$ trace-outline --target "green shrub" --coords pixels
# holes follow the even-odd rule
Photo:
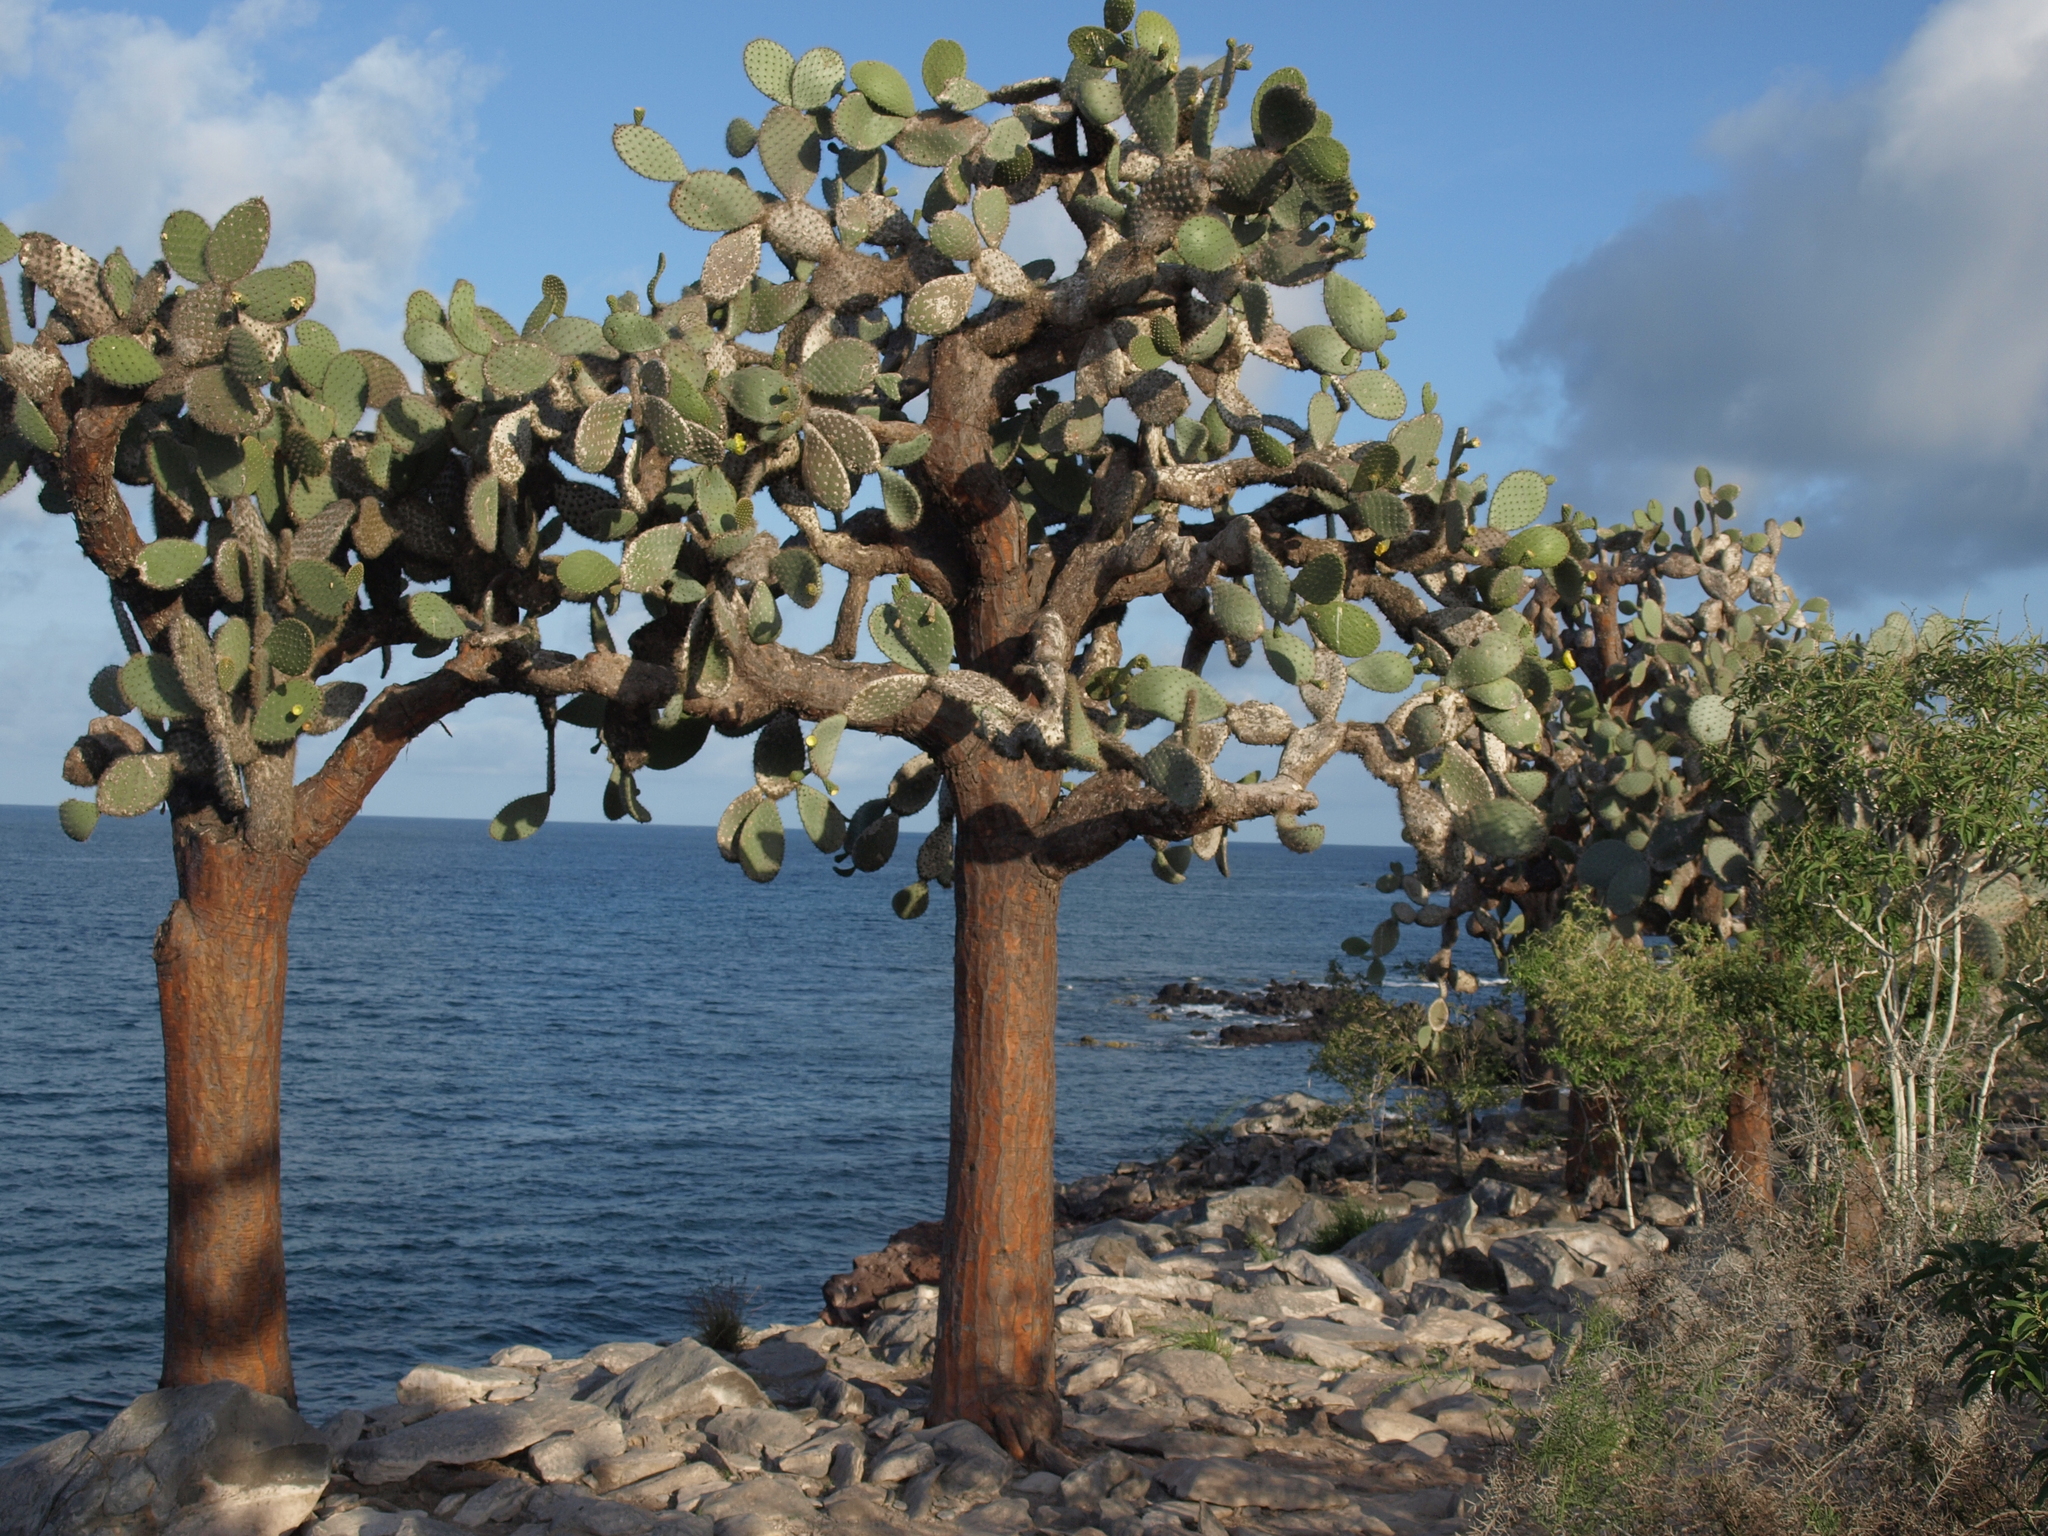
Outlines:
[[[1368,1209],[1355,1198],[1346,1198],[1335,1205],[1330,1220],[1319,1229],[1308,1245],[1311,1251],[1318,1254],[1333,1254],[1353,1239],[1386,1219],[1383,1212]]]

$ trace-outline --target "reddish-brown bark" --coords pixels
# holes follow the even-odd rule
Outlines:
[[[929,1417],[934,1422],[963,1417],[985,1425],[1014,1456],[1027,1457],[1040,1442],[1055,1443],[1062,1415],[1053,1382],[1052,1261],[1058,883],[1035,867],[1027,815],[1043,813],[1057,786],[1057,775],[983,753],[953,780],[962,810],[956,886],[955,1005],[951,1137],[939,1333]]]
[[[279,1092],[289,918],[305,865],[293,852],[259,852],[199,818],[181,818],[174,836],[180,895],[158,932],[155,945],[164,1043],[169,1187],[163,1387],[231,1380],[293,1402],[295,1395],[289,1352],[279,1170]]]
[[[1730,1160],[1738,1197],[1766,1207],[1775,1201],[1771,1168],[1772,1135],[1770,1082],[1766,1075],[1738,1072],[1732,1079],[1728,1097],[1725,1149]]]

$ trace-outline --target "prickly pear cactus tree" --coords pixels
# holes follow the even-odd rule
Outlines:
[[[439,335],[449,349],[421,393],[389,358],[351,349],[312,317],[316,274],[304,261],[264,267],[271,216],[258,198],[207,220],[180,210],[162,225],[162,257],[139,270],[119,249],[100,260],[47,234],[0,231],[0,260],[19,260],[23,339],[0,312],[0,490],[35,475],[47,510],[73,518],[83,552],[106,577],[125,658],[102,667],[89,687],[97,715],[63,761],[63,778],[91,795],[60,806],[62,829],[82,842],[102,815],[135,816],[168,807],[181,891],[156,943],[166,1054],[170,1188],[165,1384],[228,1379],[291,1396],[278,1190],[278,1067],[290,908],[306,864],[342,830],[407,741],[471,699],[508,690],[536,693],[550,722],[553,695],[538,681],[537,616],[575,594],[576,566],[540,553],[579,505],[547,466],[548,451],[598,389],[578,355],[612,351],[596,329],[550,326],[564,299],[554,279],[522,332],[457,287],[446,306],[416,295],[408,335]],[[362,683],[330,679],[343,664],[402,646],[442,662],[368,703]],[[297,777],[300,738],[347,731],[317,773]],[[125,487],[148,502],[153,538],[141,533]]]
[[[1450,893],[1434,919],[1507,922],[1502,905],[1566,878],[1593,816],[1625,848],[1650,792],[1608,807],[1632,743],[1594,729],[1674,677],[1661,607],[1620,616],[1621,590],[1655,593],[1673,551],[1645,529],[1594,541],[1569,509],[1548,523],[1549,480],[1519,469],[1490,485],[1423,385],[1414,406],[1386,358],[1400,315],[1338,269],[1364,256],[1368,230],[1344,145],[1300,70],[1252,71],[1250,48],[1231,40],[1198,61],[1163,16],[1113,1],[1046,75],[988,87],[952,41],[934,43],[915,70],[757,39],[740,61],[767,105],[714,140],[666,136],[638,110],[613,136],[625,165],[660,184],[680,221],[714,236],[698,279],[666,304],[616,298],[553,441],[586,536],[620,553],[579,552],[573,595],[604,606],[637,592],[649,615],[624,648],[547,674],[584,692],[562,715],[599,730],[615,764],[611,809],[633,814],[635,774],[688,756],[707,728],[756,736],[755,783],[724,811],[718,846],[750,879],[772,880],[789,852],[789,818],[850,873],[889,865],[903,818],[936,799],[939,821],[894,903],[909,918],[950,886],[957,924],[953,1142],[934,1416],[977,1418],[1020,1455],[1055,1437],[1050,1231],[1057,902],[1063,878],[1138,838],[1175,883],[1201,859],[1227,869],[1227,836],[1263,816],[1296,852],[1317,847],[1315,775],[1341,755],[1397,788],[1425,881]],[[882,793],[843,809],[832,774],[847,730],[900,737],[914,754]],[[1148,598],[1185,621],[1178,657],[1126,655],[1126,618]],[[1032,203],[1072,223],[1084,252],[1069,270],[1015,244]],[[807,607],[836,592],[834,638],[809,653],[781,642],[785,602]],[[426,315],[413,349],[438,367],[477,369],[447,326]],[[1255,396],[1285,373],[1312,385],[1301,420],[1269,412]],[[1688,686],[1704,691],[1715,644],[1684,631]],[[1273,754],[1242,778],[1215,771],[1230,743]],[[1209,666],[1218,655],[1233,668],[1261,660],[1266,701]],[[1226,144],[1220,124],[1248,112],[1250,141]],[[1379,719],[1422,667],[1426,691]],[[856,659],[865,634],[884,660]]]

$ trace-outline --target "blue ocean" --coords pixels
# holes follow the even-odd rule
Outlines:
[[[284,1189],[293,1351],[302,1409],[316,1421],[340,1407],[388,1401],[394,1380],[417,1361],[477,1362],[512,1341],[570,1350],[609,1339],[679,1337],[693,1287],[738,1276],[759,1290],[757,1322],[814,1317],[822,1280],[908,1223],[941,1215],[946,1154],[952,907],[941,892],[922,921],[899,921],[887,905],[901,871],[847,880],[803,846],[773,885],[756,887],[719,860],[708,828],[557,823],[518,846],[491,843],[481,823],[364,817],[313,865],[295,910],[284,1066]],[[0,1458],[108,1414],[157,1383],[164,1225],[161,1055],[150,941],[175,892],[166,819],[104,820],[89,845],[68,843],[48,808],[0,807]],[[1066,1179],[1172,1149],[1190,1125],[1307,1082],[1308,1045],[1221,1048],[1207,1019],[1153,1019],[1150,998],[1168,980],[1254,990],[1271,978],[1320,978],[1343,936],[1369,931],[1391,904],[1369,884],[1401,850],[1330,846],[1309,857],[1241,843],[1228,881],[1200,863],[1180,887],[1159,883],[1140,844],[1069,881],[1062,909],[1058,1167]]]

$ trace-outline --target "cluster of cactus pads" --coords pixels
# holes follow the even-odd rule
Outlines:
[[[552,745],[557,721],[596,731],[612,765],[605,812],[644,819],[635,776],[688,761],[712,730],[755,737],[755,782],[720,817],[718,847],[753,880],[773,879],[785,856],[784,804],[847,874],[888,864],[901,820],[936,799],[941,816],[895,909],[914,917],[952,876],[960,754],[985,749],[1069,777],[1037,832],[1051,874],[1101,856],[1100,827],[1151,843],[1159,876],[1177,882],[1245,820],[1271,815],[1288,848],[1316,848],[1314,773],[1342,753],[1396,789],[1418,866],[1396,919],[1441,928],[1440,978],[1458,922],[1501,943],[1572,882],[1597,889],[1620,920],[1686,913],[1739,889],[1759,847],[1756,811],[1714,803],[1701,758],[1737,730],[1728,682],[1764,646],[1812,647],[1826,614],[1796,602],[1775,569],[1786,527],[1737,532],[1734,490],[1705,475],[1690,518],[1654,504],[1611,529],[1550,502],[1550,479],[1522,468],[1490,485],[1423,385],[1414,412],[1386,357],[1402,316],[1335,269],[1366,252],[1351,157],[1297,68],[1251,76],[1251,48],[1233,40],[1196,65],[1164,16],[1111,0],[1057,73],[984,87],[957,42],[934,42],[917,73],[757,39],[740,61],[768,108],[725,129],[726,168],[696,167],[637,110],[612,135],[626,167],[665,186],[676,218],[715,237],[694,283],[609,297],[602,320],[571,315],[558,279],[517,327],[459,282],[447,299],[414,294],[404,335],[423,384],[309,320],[314,274],[302,263],[264,269],[264,205],[171,217],[147,272],[31,234],[19,242],[32,342],[0,332],[0,485],[35,471],[51,508],[88,519],[59,472],[75,389],[141,398],[118,443],[119,479],[151,489],[158,532],[113,583],[131,658],[94,681],[99,718],[65,764],[98,798],[65,806],[66,830],[151,808],[178,784],[232,813],[253,762],[350,718],[363,691],[315,679],[374,649],[490,653],[490,687],[535,695]],[[881,796],[842,813],[831,771],[847,728],[901,737],[918,749]],[[1050,198],[1086,243],[1073,271],[1005,248],[1017,207]],[[1189,626],[1177,665],[1124,656],[1119,626],[1140,598],[1162,598]],[[1234,667],[1258,654],[1303,706],[1228,701],[1202,673],[1217,648]],[[782,603],[818,604],[831,577],[842,593],[833,641],[814,654],[781,644]],[[1302,420],[1263,411],[1247,391],[1253,360],[1314,381]],[[539,649],[537,618],[564,603],[588,604],[593,651],[579,661]],[[1012,632],[964,645],[964,614],[1006,580]],[[1274,289],[1319,286],[1324,321],[1290,330],[1277,319]],[[1213,766],[1228,742],[1279,750],[1273,770],[1226,781]],[[525,837],[545,820],[550,790],[506,806],[492,835]],[[974,534],[998,509],[1017,519],[1019,547],[995,563]],[[1343,718],[1350,689],[1405,697],[1384,721]],[[630,593],[647,614],[621,648],[608,623]],[[1249,108],[1250,143],[1218,142],[1232,99]],[[1696,579],[1706,600],[1681,614],[1666,588]],[[90,381],[75,380],[63,349],[82,340]],[[1356,950],[1386,955],[1399,933],[1384,927]],[[927,407],[964,433],[938,445]],[[887,662],[855,659],[865,633]],[[57,306],[37,330],[35,291]]]

